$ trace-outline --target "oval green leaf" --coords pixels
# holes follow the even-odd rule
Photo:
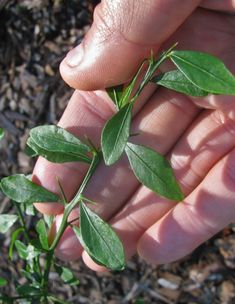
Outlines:
[[[24,203],[45,202],[57,202],[59,201],[59,197],[53,193],[42,187],[30,181],[28,178],[21,174],[17,174],[7,177],[3,178],[1,181],[1,188],[4,194],[11,199],[19,203]]]
[[[52,125],[47,125],[43,126],[39,126],[34,128],[30,131],[30,136],[37,146],[45,150],[52,152],[70,153],[77,154],[83,154],[89,152],[90,148],[79,140],[79,139],[64,129],[60,127]]]
[[[21,258],[25,260],[27,259],[28,254],[27,250],[27,246],[22,242],[20,240],[16,240],[15,242],[15,246],[20,257]]]
[[[127,104],[108,121],[105,125],[102,132],[101,141],[102,150],[105,164],[107,165],[111,165],[118,161],[122,154],[124,150],[129,136],[131,119],[131,115],[133,104]]]
[[[174,70],[159,75],[153,78],[151,81],[158,85],[160,85],[169,89],[191,96],[200,97],[208,95],[208,92],[205,91],[201,89],[188,80],[184,74],[179,70]]]
[[[31,137],[27,140],[27,145],[36,153],[31,153],[31,156],[41,156],[48,160],[48,161],[56,163],[75,162],[84,162],[89,164],[91,163],[91,159],[85,154],[68,152],[52,152],[42,148],[38,146]]]
[[[79,285],[80,281],[77,279],[76,278],[72,272],[69,268],[60,266],[61,265],[54,264],[55,269],[56,271],[59,275],[63,282],[72,286]]]
[[[5,132],[3,128],[0,128],[0,140],[2,140],[4,136]]]
[[[0,233],[4,233],[3,234],[7,232],[14,224],[17,221],[18,217],[17,215],[11,214],[0,214]]]
[[[122,243],[119,238],[110,225],[103,220],[96,214],[88,208],[85,204],[81,202],[80,205],[80,228],[74,229],[76,234],[80,240],[85,249],[90,256],[95,262],[108,268],[112,270],[120,270],[124,269],[125,263],[125,258],[124,251]]]
[[[9,253],[8,254],[11,260],[12,260],[13,254],[13,250],[15,243],[15,242],[20,234],[21,233],[25,232],[24,231],[24,228],[21,227],[17,229],[11,234],[11,240],[9,249]]]
[[[206,53],[201,52],[189,51],[172,51],[169,56],[174,63],[181,72],[194,84],[200,88],[210,93],[219,94],[231,95],[235,95],[235,78],[226,67],[222,61],[215,57]]]
[[[184,197],[182,192],[174,176],[173,171],[169,163],[162,155],[151,149],[140,145],[136,145],[128,142],[125,150],[129,160],[134,173],[139,181],[144,185],[161,196],[173,200],[177,201],[181,201]]]
[[[43,219],[40,219],[37,223],[36,227],[36,231],[37,231],[39,237],[40,243],[43,249],[48,250],[49,248],[48,240],[47,231],[45,223]]]
[[[40,296],[41,292],[39,288],[36,287],[31,284],[25,284],[23,285],[19,285],[16,289],[19,295],[21,296],[25,296],[26,298],[30,296]]]

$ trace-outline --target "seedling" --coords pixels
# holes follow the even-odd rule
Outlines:
[[[101,147],[95,147],[89,139],[81,140],[58,126],[40,126],[30,130],[30,136],[27,142],[27,153],[34,157],[41,156],[52,162],[58,163],[73,162],[82,162],[88,164],[89,168],[77,192],[71,201],[67,200],[63,190],[63,186],[58,179],[59,196],[32,182],[29,177],[19,174],[3,178],[0,184],[2,192],[11,199],[17,214],[0,214],[0,233],[6,233],[13,225],[17,226],[12,235],[9,251],[9,256],[12,260],[15,247],[21,259],[25,260],[26,267],[21,271],[28,283],[16,287],[17,294],[13,296],[3,294],[0,298],[5,303],[13,303],[23,299],[27,300],[31,303],[67,303],[50,294],[48,286],[49,274],[52,268],[59,274],[64,283],[75,285],[79,283],[70,270],[57,264],[54,256],[54,252],[65,230],[70,225],[73,229],[75,234],[86,251],[95,262],[114,271],[119,271],[125,268],[125,258],[123,246],[121,241],[111,226],[90,209],[89,204],[96,204],[85,196],[83,192],[100,163],[104,161],[105,165],[110,166],[114,164],[125,154],[136,177],[140,182],[158,195],[174,201],[181,201],[184,197],[168,161],[162,155],[150,148],[132,143],[130,129],[132,118],[133,107],[145,86],[150,82],[184,94],[199,97],[205,96],[209,94],[220,94],[235,95],[235,78],[220,60],[215,57],[205,53],[192,51],[177,51],[174,46],[156,59],[152,56],[144,61],[134,77],[128,85],[109,88],[107,92],[114,103],[117,111],[112,118],[108,120],[103,129],[101,139]],[[61,223],[57,233],[52,240],[48,240],[48,231],[51,227],[53,219],[45,217],[37,222],[36,227],[38,239],[32,238],[26,226],[24,213],[34,215],[33,202],[57,202],[63,204],[64,212]],[[176,69],[165,73],[159,73],[159,67],[165,60],[172,60]],[[68,218],[72,210],[79,205],[80,210],[79,227],[76,221],[69,222]],[[0,278],[0,287],[8,284],[4,278]],[[0,140],[5,132],[0,128]],[[46,262],[44,268],[40,260],[44,258]],[[136,81],[144,74],[138,86]]]

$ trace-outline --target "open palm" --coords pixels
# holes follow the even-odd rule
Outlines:
[[[108,168],[101,164],[86,189],[86,196],[98,203],[94,208],[101,217],[110,221],[124,243],[126,257],[129,258],[137,252],[148,261],[156,264],[174,261],[184,256],[221,229],[235,218],[235,110],[234,97],[212,95],[202,98],[192,98],[161,88],[156,89],[155,85],[149,85],[141,95],[134,110],[135,115],[132,126],[132,132],[141,134],[132,138],[133,142],[146,145],[167,156],[171,163],[178,181],[185,195],[183,203],[176,203],[159,197],[137,181],[130,168],[127,160],[124,156],[118,163]],[[235,72],[234,56],[235,52],[235,18],[231,15],[199,8],[180,26],[176,32],[161,45],[161,49],[166,49],[179,40],[179,49],[189,49],[207,52],[215,55],[222,59],[231,70]],[[100,135],[105,122],[115,111],[113,104],[104,91],[82,91],[76,90],[70,100],[59,125],[81,138],[86,134],[98,147],[100,144]],[[34,180],[51,191],[58,192],[56,175],[60,180],[69,199],[74,196],[87,170],[87,166],[79,163],[53,164],[40,157],[34,169]],[[82,256],[90,268],[97,270],[103,269],[94,263],[83,250],[72,230],[68,227],[57,249],[58,258],[73,260]],[[60,204],[37,204],[37,208],[44,213],[57,214],[57,227],[64,209]],[[116,83],[127,80],[125,76]],[[79,82],[71,85],[79,86]],[[164,69],[170,69],[165,64]],[[104,76],[100,73],[100,79]]]

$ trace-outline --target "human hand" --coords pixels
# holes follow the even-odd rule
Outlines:
[[[235,109],[232,97],[212,96],[198,99],[185,97],[179,94],[160,89],[155,92],[151,85],[142,95],[135,109],[136,116],[133,122],[133,131],[141,134],[133,140],[168,155],[178,180],[186,196],[184,202],[178,204],[158,197],[144,186],[140,186],[128,167],[124,158],[117,164],[108,168],[101,165],[86,190],[86,196],[98,203],[96,210],[102,217],[111,221],[124,243],[127,258],[134,254],[138,248],[139,254],[152,263],[166,263],[182,257],[234,219],[235,215],[234,200],[234,163],[235,154],[234,147]],[[222,58],[232,70],[234,43],[232,38],[235,33],[231,24],[235,21],[233,16],[199,9],[165,42],[163,48],[165,49],[176,41],[180,41],[180,48],[206,51]],[[106,119],[111,116],[114,110],[112,103],[104,92],[88,92],[75,91],[59,124],[81,138],[84,133],[97,145],[99,145],[100,134]],[[50,190],[58,192],[55,176],[58,176],[69,199],[75,193],[87,168],[80,164],[70,164],[62,165],[50,163],[43,159],[39,159],[34,170],[34,179]],[[125,51],[121,48],[122,55],[125,65],[102,70],[105,60],[101,55],[93,64],[95,73],[91,77],[92,65],[88,66],[81,72],[74,71],[75,79],[79,82],[70,83],[69,68],[63,62],[61,68],[64,78],[72,85],[78,88],[80,81],[82,89],[89,89],[112,85],[127,80],[130,75],[127,71],[128,61],[125,57]],[[69,260],[78,258],[83,251],[69,227],[65,233],[57,249],[57,256]],[[132,68],[142,59],[138,52],[139,45],[134,45],[126,55]],[[48,205],[37,205],[42,212],[58,214],[64,211],[60,206],[52,204]],[[83,252],[84,261],[95,270],[101,269]],[[147,46],[142,55],[148,57],[152,47],[156,52],[162,41],[155,47]],[[107,57],[108,63],[120,61],[111,53]],[[215,110],[199,109],[196,104]],[[84,75],[84,81],[80,78]]]

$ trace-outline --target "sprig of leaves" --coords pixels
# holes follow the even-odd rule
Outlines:
[[[108,120],[103,129],[101,139],[101,150],[97,149],[91,142],[87,144],[63,128],[56,126],[40,126],[30,130],[30,136],[27,142],[27,152],[32,156],[41,156],[52,162],[60,163],[69,162],[83,162],[90,165],[87,173],[78,191],[70,202],[66,199],[62,185],[58,179],[58,191],[61,195],[61,199],[55,194],[31,181],[28,177],[18,174],[3,178],[0,183],[0,190],[13,201],[18,212],[18,216],[14,214],[0,214],[0,233],[5,233],[14,225],[18,225],[12,234],[9,252],[10,259],[14,258],[13,252],[14,246],[20,257],[26,261],[26,268],[21,271],[28,283],[16,287],[19,296],[12,297],[0,296],[7,303],[13,303],[15,299],[25,298],[31,301],[43,303],[67,303],[49,294],[48,287],[49,273],[52,266],[65,283],[73,285],[80,283],[69,269],[54,263],[54,251],[67,227],[71,226],[86,251],[95,262],[112,270],[122,270],[125,266],[125,257],[123,245],[117,234],[108,223],[86,205],[93,202],[88,198],[84,198],[83,192],[103,157],[105,164],[109,166],[115,164],[125,152],[132,169],[139,182],[147,187],[157,194],[170,200],[181,201],[184,197],[168,161],[165,157],[149,147],[129,142],[133,108],[141,92],[149,82],[153,82],[160,86],[188,95],[196,97],[203,97],[209,94],[224,94],[235,95],[235,78],[218,58],[205,53],[192,51],[176,51],[175,45],[156,59],[152,55],[150,59],[144,61],[129,84],[106,89],[117,108],[117,112]],[[49,242],[47,229],[52,227],[51,218],[45,217],[37,222],[36,227],[38,239],[32,239],[29,234],[24,219],[23,212],[34,214],[33,202],[63,202],[64,210],[61,225],[54,239]],[[80,206],[80,219],[79,227],[68,221],[69,214],[79,204]],[[169,59],[175,64],[176,70],[161,73],[157,70],[163,62]],[[41,268],[40,259],[43,253],[46,257],[45,269]],[[8,284],[4,278],[0,278],[0,287]],[[0,127],[0,141],[4,135],[4,130]],[[139,78],[143,72],[142,80]]]

